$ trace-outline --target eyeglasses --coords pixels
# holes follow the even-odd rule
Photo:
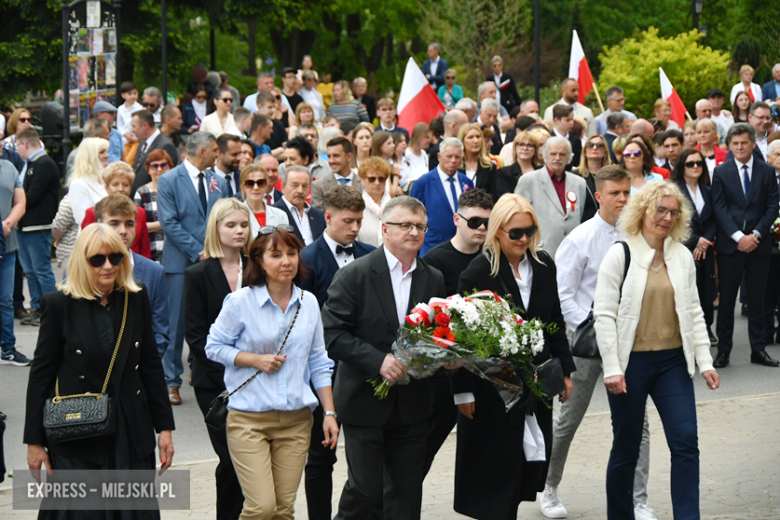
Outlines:
[[[530,143],[518,143],[517,146],[517,148],[524,149],[535,149],[536,147],[534,144]]]
[[[680,217],[682,213],[682,211],[678,209],[674,210],[671,210],[662,206],[656,206],[656,215],[660,217],[660,218],[664,218],[667,214],[670,214],[672,219],[676,219]]]
[[[244,181],[244,185],[248,188],[251,189],[255,187],[256,186],[259,188],[264,188],[267,184],[268,181],[265,179],[261,179],[259,180],[248,180]]]
[[[455,79],[455,76],[446,76],[445,79]]]
[[[275,95],[274,97],[276,98],[274,99],[281,100],[281,95]]]
[[[381,184],[385,183],[387,179],[387,177],[377,177],[369,176],[371,177],[366,177],[366,182],[370,184],[377,183],[377,182]]]
[[[467,222],[467,226],[471,229],[479,229],[483,224],[487,230],[489,218],[477,217],[466,218],[458,213],[459,217]]]
[[[167,162],[163,161],[164,162],[154,162],[149,164],[149,169],[152,170],[169,170],[170,166]]]
[[[233,99],[231,98],[220,98],[219,100],[224,102],[227,103],[232,103]]]
[[[598,149],[605,148],[605,146],[603,142],[590,142],[590,141],[585,144],[586,149],[587,148],[596,148]],[[641,154],[641,152],[639,149],[638,152],[639,150]]]
[[[145,103],[142,105],[148,108],[152,108],[155,109],[158,107],[157,103]]]
[[[634,158],[638,158],[642,156],[642,150],[638,149],[631,151],[624,151],[622,155],[626,158],[630,158],[632,155]]]
[[[28,123],[32,121],[31,118],[19,118],[18,120],[19,122],[23,122]]]
[[[510,240],[520,240],[523,236],[527,236],[529,239],[533,237],[539,228],[536,225],[525,228],[514,228],[509,230],[501,229],[509,236]]]
[[[273,233],[278,230],[282,230],[291,233],[295,233],[295,228],[290,225],[279,225],[277,226],[265,226],[261,227],[258,233],[258,236],[269,235]]]
[[[108,255],[100,254],[92,256],[88,260],[91,266],[95,268],[102,267],[105,263],[107,258],[110,263],[114,267],[118,266],[123,262],[124,258],[124,253],[112,253]]]
[[[685,167],[690,168],[698,167],[702,167],[705,163],[705,161],[701,160],[697,160],[699,161],[689,161],[684,163]]]
[[[427,232],[430,226],[419,224],[414,224],[409,222],[399,223],[389,222],[385,222],[385,224],[390,225],[397,226],[404,232],[410,232],[414,227],[419,233],[423,234]]]

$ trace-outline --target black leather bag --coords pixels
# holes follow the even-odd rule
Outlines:
[[[116,413],[113,399],[106,393],[125,327],[126,322],[129,293],[125,290],[125,297],[122,323],[116,344],[102,389],[100,393],[88,393],[65,396],[59,396],[59,382],[57,378],[55,389],[55,397],[45,402],[43,419],[46,437],[49,442],[57,443],[84,439],[114,434],[116,427]]]
[[[211,403],[209,409],[204,418],[205,423],[216,430],[220,430],[225,426],[228,413],[228,408],[227,408],[229,397],[249,383],[258,375],[263,371],[258,370],[256,372],[231,392],[225,390],[218,395]],[[303,296],[302,290],[296,312],[279,349],[276,355],[280,355],[285,345],[299,313]]]
[[[595,327],[595,320],[592,308],[587,317],[577,328],[574,333],[571,348],[572,355],[576,357],[592,359],[600,359],[600,355],[596,338]],[[624,249],[625,259],[623,277],[620,287],[620,294],[622,297],[622,286],[629,268],[631,258],[628,246],[624,241],[617,242],[622,244]]]
[[[563,369],[559,358],[552,358],[542,363],[533,367],[533,377],[535,382],[539,382],[542,386],[548,399],[562,392],[566,389]]]

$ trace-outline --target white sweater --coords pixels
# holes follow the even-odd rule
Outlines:
[[[623,245],[615,244],[606,255],[599,270],[594,303],[595,331],[604,369],[604,378],[619,375],[624,375],[634,343],[636,330],[639,320],[649,267],[655,254],[642,236],[638,235],[626,239],[631,255],[631,262],[623,286],[621,299],[620,288],[625,262]],[[699,365],[700,373],[713,370],[709,339],[696,285],[696,269],[691,252],[682,244],[667,237],[664,243],[664,257],[670,281],[674,290],[675,309],[678,315],[685,358],[690,376],[695,375],[695,364]]]

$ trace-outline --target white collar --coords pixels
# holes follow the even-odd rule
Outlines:
[[[432,59],[431,62],[434,63],[438,63],[440,58],[440,56],[437,56],[436,59]]]
[[[144,144],[146,145],[147,149],[155,140],[160,134],[160,130],[159,129],[155,127],[155,130],[150,137],[145,140]]]
[[[753,161],[753,157],[752,152],[750,158],[747,163],[741,163],[735,156],[735,161],[737,164],[738,169],[741,175],[744,166],[746,165],[748,167],[748,171],[752,172]]]
[[[196,179],[201,172],[201,171],[196,168],[195,166],[190,163],[188,159],[185,159],[183,163],[187,172],[192,179]]]
[[[300,214],[298,208],[288,201],[285,195],[284,196],[283,194],[282,199],[287,206],[290,212],[296,212],[299,216]],[[305,205],[304,214],[306,214],[310,208],[310,207],[306,202]]]
[[[380,129],[384,131],[391,132],[395,131],[397,127],[396,127],[395,123],[392,127],[386,127],[380,120]]]
[[[400,272],[402,269],[402,264],[400,260],[392,254],[386,246],[383,248],[388,264],[389,269],[392,273],[397,267],[402,277],[411,273],[415,270],[417,265],[416,258],[414,259],[410,268],[406,273]]]
[[[553,130],[557,136],[562,137],[568,139],[568,132],[566,135],[562,134],[556,129],[554,128]]]
[[[350,181],[351,182],[352,181],[354,177],[355,169],[350,169],[350,173],[346,176],[342,176],[339,172],[332,172],[334,177],[337,181],[338,182],[340,178],[341,179],[346,179]]]
[[[130,253],[129,255],[130,259],[131,267],[134,267],[135,263],[134,258],[134,254],[132,250],[130,250],[129,253]]]
[[[609,233],[613,233],[617,231],[617,228],[608,223],[600,216],[599,212],[596,212],[594,219],[594,223],[600,228]]]
[[[349,244],[344,245],[340,244],[330,237],[327,228],[322,236],[335,256],[336,254],[336,250],[337,246],[345,247],[349,247],[353,246],[354,242]]]
[[[214,167],[213,169],[214,173],[221,177],[219,178],[225,179],[226,175],[234,173],[232,171],[230,172],[224,172],[220,169],[219,164],[219,162],[217,162]]]
[[[440,165],[437,165],[437,171],[440,178],[443,183],[448,182],[449,177],[450,178],[454,178],[457,182],[459,179],[457,173],[457,172],[451,177],[445,172],[440,168]]]

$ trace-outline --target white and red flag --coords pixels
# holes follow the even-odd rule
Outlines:
[[[673,87],[662,68],[659,67],[660,75],[661,94],[663,99],[670,103],[671,107],[671,114],[670,119],[676,122],[681,129],[685,123],[685,116],[687,111],[681,99]]]
[[[411,133],[415,125],[420,122],[429,123],[431,119],[435,118],[445,111],[445,107],[426,79],[416,62],[410,57],[407,64],[397,105],[398,120],[397,126],[407,129]]]
[[[579,38],[576,30],[573,30],[572,45],[569,69],[569,77],[576,80],[579,85],[578,103],[583,104],[587,94],[594,88],[594,82],[592,74],[588,64]]]

